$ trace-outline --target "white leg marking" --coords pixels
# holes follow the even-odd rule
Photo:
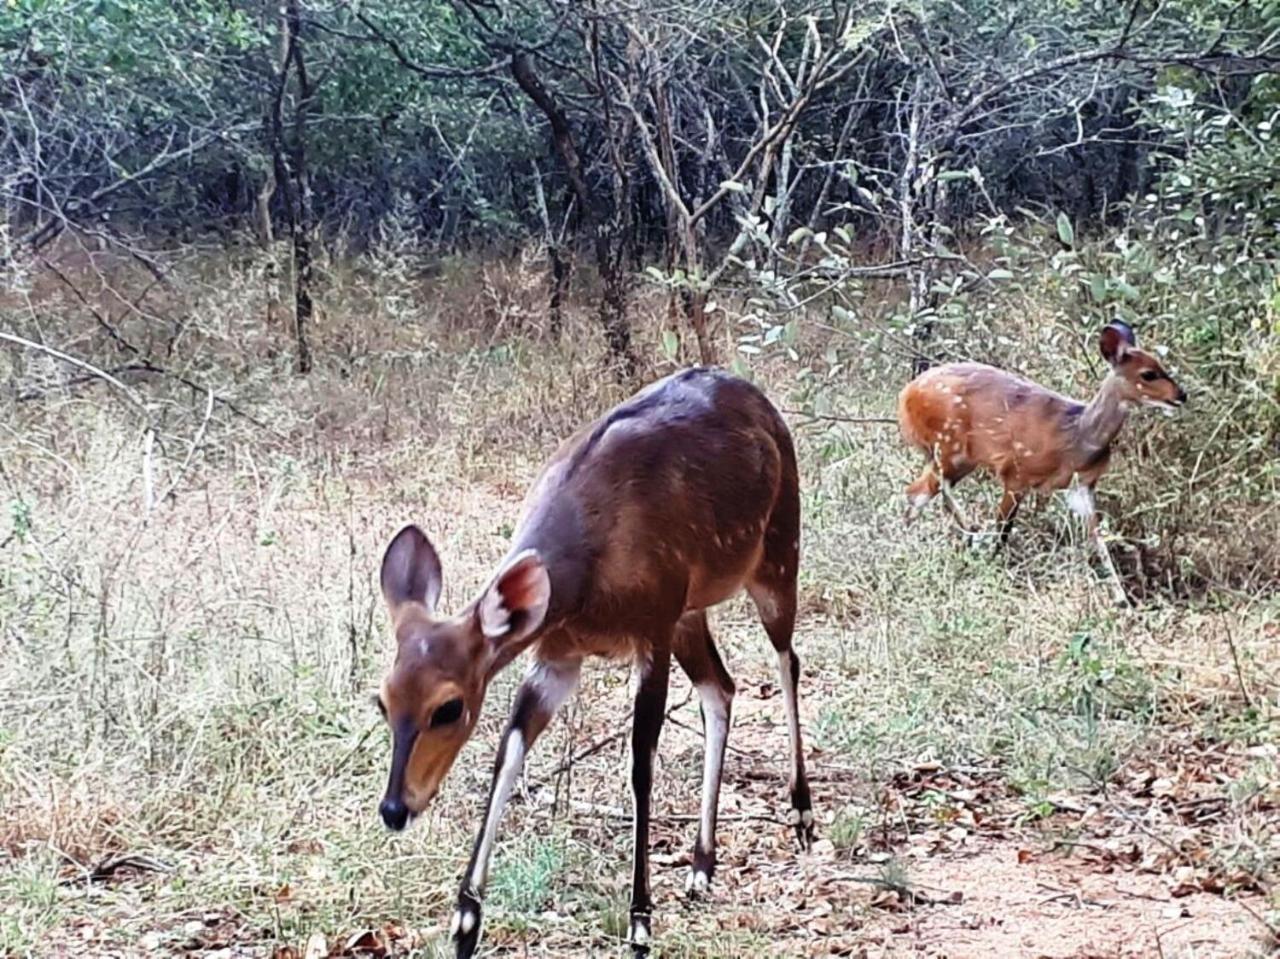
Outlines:
[[[708,876],[704,871],[692,868],[686,882],[686,892],[693,895],[702,895],[708,890],[710,881]]]
[[[933,497],[926,493],[916,493],[908,497],[910,508],[917,510],[922,510],[931,500]]]
[[[576,687],[579,679],[581,663],[577,660],[553,663],[535,660],[528,667],[523,682],[536,690],[542,703],[551,714],[555,713]]]
[[[638,946],[645,946],[649,941],[650,936],[648,928],[642,920],[637,919],[633,921],[631,937],[631,942]]]
[[[716,684],[709,683],[697,686],[705,717],[705,736],[700,837],[706,853],[714,847],[714,826],[719,785],[721,780],[724,753],[729,727],[729,701],[723,690]],[[704,874],[703,889],[707,883]]]
[[[520,731],[512,729],[508,734],[505,746],[506,750],[503,763],[497,778],[492,799],[487,811],[482,839],[477,856],[476,867],[472,877],[474,892],[479,896],[486,886],[488,866],[501,816],[522,767],[525,752],[523,737]]]
[[[794,685],[792,681],[791,651],[787,650],[778,653],[778,660],[781,683],[788,720],[791,755],[793,773],[799,761],[798,747],[799,731],[799,718]]]
[[[1072,512],[1084,519],[1090,518],[1095,513],[1095,497],[1092,489],[1082,485],[1074,485],[1066,494],[1067,503]]]

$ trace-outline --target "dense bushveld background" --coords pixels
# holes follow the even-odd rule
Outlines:
[[[0,15],[0,952],[16,955],[445,955],[444,927],[483,800],[495,738],[514,684],[505,675],[436,808],[405,836],[387,837],[374,814],[389,749],[370,698],[390,652],[375,577],[382,546],[409,519],[430,529],[445,560],[447,606],[467,601],[505,550],[524,490],[557,442],[641,384],[693,360],[720,361],[761,382],[794,425],[805,479],[802,701],[823,840],[797,858],[780,820],[786,742],[769,649],[745,605],[729,604],[714,621],[739,688],[723,804],[722,864],[710,904],[684,902],[682,865],[692,837],[701,749],[696,705],[678,677],[661,754],[655,851],[658,948],[663,955],[1266,956],[1280,928],[1280,282],[1280,2],[1125,2],[620,3],[9,0]],[[938,360],[972,356],[1084,397],[1103,375],[1094,334],[1114,317],[1132,323],[1192,395],[1178,419],[1135,414],[1102,489],[1105,526],[1129,605],[1117,608],[1074,523],[1053,499],[1024,515],[1006,551],[963,549],[941,510],[904,527],[900,491],[919,466],[886,420],[912,371]],[[533,755],[498,849],[483,949],[492,954],[620,953],[628,856],[625,671],[600,665]],[[992,489],[973,481],[960,494],[972,516],[990,515]]]

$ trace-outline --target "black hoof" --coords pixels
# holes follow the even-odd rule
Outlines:
[[[629,939],[634,957],[649,956],[651,939],[651,918],[648,913],[632,912]]]
[[[800,851],[805,852],[811,851],[816,835],[814,815],[811,809],[805,809],[793,808],[790,812],[790,816],[795,838]]]
[[[714,853],[706,854],[695,848],[692,857],[690,871],[686,880],[686,895],[691,900],[698,900],[707,898],[711,881],[714,875],[715,865]]]
[[[468,892],[464,891],[459,894],[457,906],[451,924],[451,937],[455,944],[457,959],[470,959],[479,943],[481,923],[481,903]]]

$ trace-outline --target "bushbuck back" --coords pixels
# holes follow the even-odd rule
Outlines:
[[[574,436],[553,456],[530,491],[510,552],[477,598],[453,617],[437,612],[442,565],[428,538],[414,525],[396,534],[385,555],[380,579],[397,642],[396,659],[378,698],[393,735],[392,763],[381,815],[388,826],[399,830],[431,801],[479,716],[487,687],[496,673],[527,649],[530,660],[498,749],[485,818],[463,878],[452,926],[458,957],[470,956],[477,945],[488,866],[502,810],[533,743],[575,687],[586,656],[629,659],[637,677],[631,740],[635,838],[630,936],[635,951],[646,952],[651,933],[648,845],[653,760],[666,707],[669,666],[673,656],[700,693],[705,734],[702,809],[687,889],[694,895],[705,892],[714,870],[717,804],[734,687],[708,630],[706,609],[746,588],[777,654],[791,744],[790,817],[801,846],[811,843],[813,817],[803,758],[796,692],[801,666],[792,648],[800,526],[797,468],[791,438],[781,417],[757,388],[724,372],[694,368],[654,384]]]
[[[900,393],[898,409],[900,427],[905,440],[928,458],[920,477],[906,488],[910,511],[918,512],[946,486],[955,484],[977,468],[991,471],[1004,487],[997,514],[1001,538],[1005,538],[1019,506],[1029,490],[1053,491],[1076,484],[1069,497],[1072,508],[1087,520],[1090,533],[1109,562],[1098,535],[1094,487],[1109,466],[1112,444],[1134,406],[1144,405],[1173,409],[1184,404],[1186,395],[1155,356],[1139,348],[1131,328],[1116,321],[1101,330],[1098,348],[1111,369],[1092,401],[1084,404],[1001,370],[979,363],[956,363],[931,368],[910,382]],[[964,525],[951,500],[944,500]]]

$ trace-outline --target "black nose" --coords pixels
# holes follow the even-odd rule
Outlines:
[[[1179,405],[1184,404],[1187,400],[1187,394],[1185,390],[1181,388],[1179,388],[1177,396],[1177,401]]]
[[[388,828],[395,831],[400,831],[404,829],[409,817],[409,811],[405,804],[400,799],[386,798],[381,803],[379,807],[381,817]]]

